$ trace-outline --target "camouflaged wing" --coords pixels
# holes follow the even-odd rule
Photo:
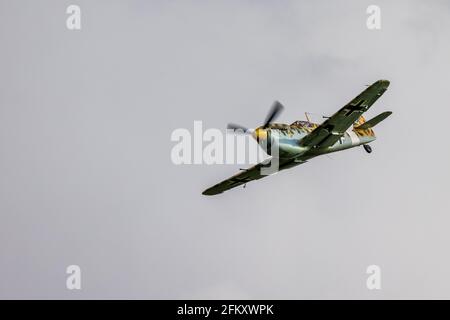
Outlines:
[[[233,188],[247,183],[251,181],[260,179],[269,175],[262,174],[261,168],[266,167],[270,167],[270,158],[269,161],[264,161],[247,169],[243,170],[237,174],[203,191],[202,195],[216,195]],[[297,165],[302,162],[296,162],[292,159],[286,160],[280,160],[279,167],[278,171],[285,169],[290,168]]]
[[[332,116],[325,121],[300,141],[300,146],[307,146],[317,148],[325,148],[334,145],[344,134],[347,129],[351,127],[354,122],[375,103],[375,102],[387,89],[390,83],[388,80],[379,80],[371,85]]]

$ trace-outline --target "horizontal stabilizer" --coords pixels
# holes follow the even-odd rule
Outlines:
[[[380,122],[382,121],[392,114],[392,112],[391,111],[387,111],[380,114],[366,122],[365,122],[362,124],[355,127],[353,128],[356,129],[364,130],[372,128]]]

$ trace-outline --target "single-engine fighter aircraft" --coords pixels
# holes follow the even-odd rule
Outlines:
[[[316,124],[309,121],[296,121],[289,125],[272,123],[284,108],[277,100],[272,106],[263,125],[253,129],[234,124],[229,124],[227,129],[244,132],[252,135],[267,154],[271,156],[271,151],[276,146],[278,153],[278,171],[294,167],[317,156],[356,147],[362,145],[368,153],[373,152],[369,144],[376,139],[374,132],[372,128],[393,113],[389,111],[384,112],[366,122],[362,114],[367,111],[386,90],[390,84],[388,80],[379,80],[368,87],[364,91],[321,124]],[[233,176],[205,190],[202,195],[216,195],[240,185],[265,177],[268,174],[262,174],[262,168],[270,166],[270,161],[264,161]]]

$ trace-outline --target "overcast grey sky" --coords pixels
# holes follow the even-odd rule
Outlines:
[[[450,281],[448,183],[450,177],[448,137],[450,65],[450,7],[447,1],[213,1],[0,1],[0,298],[253,298],[257,299],[348,298],[450,298]],[[178,127],[192,129],[194,120],[202,120],[205,128],[224,128],[229,120],[251,126],[261,124],[272,101],[278,99],[287,107],[279,121],[289,123],[302,118],[305,111],[331,115],[371,83],[381,78],[392,81],[388,92],[369,110],[368,118],[388,109],[395,113],[376,128],[377,139],[369,156],[361,147],[311,161],[306,164],[215,197],[201,196],[203,189],[237,172],[239,166],[223,165],[174,166],[170,160],[170,133]],[[67,291],[65,268],[74,263],[82,268],[82,291]],[[82,7],[82,31],[69,31],[66,27],[66,7],[72,3]],[[369,291],[366,287],[366,266],[375,264],[382,268],[382,291]],[[366,7],[372,3],[381,6],[382,29],[377,32],[366,29]]]

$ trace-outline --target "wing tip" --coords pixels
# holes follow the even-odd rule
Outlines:
[[[223,192],[217,192],[213,191],[213,188],[209,188],[205,190],[202,193],[202,195],[209,196],[216,195],[221,193]]]
[[[386,88],[390,85],[390,81],[385,79],[381,79],[377,81],[376,80],[376,84],[378,84]]]

